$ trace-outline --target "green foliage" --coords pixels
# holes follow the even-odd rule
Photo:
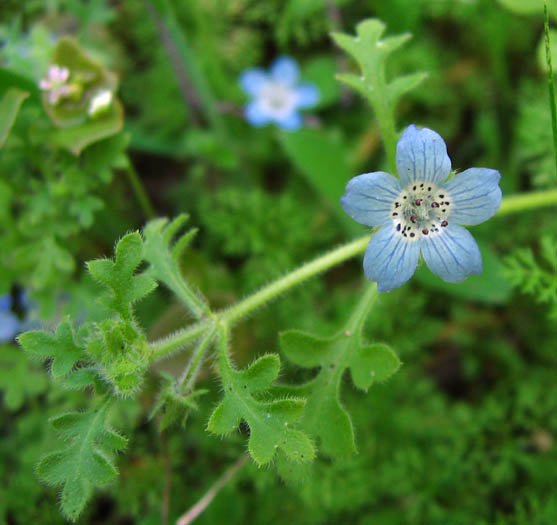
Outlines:
[[[537,302],[548,304],[549,310],[549,316],[553,319],[557,318],[557,242],[553,236],[547,235],[540,238],[540,253],[538,259],[530,247],[518,249],[505,259],[505,274],[511,283],[523,292],[534,296]]]
[[[396,132],[393,125],[394,121],[394,113],[397,103],[402,96],[422,83],[427,76],[425,73],[415,73],[399,76],[388,83],[385,73],[385,63],[387,59],[394,51],[402,46],[412,36],[408,34],[381,38],[386,26],[380,20],[370,19],[359,23],[356,28],[357,37],[353,37],[342,33],[331,33],[336,44],[355,59],[361,70],[361,75],[351,74],[343,74],[336,76],[339,80],[352,87],[366,97],[371,104],[381,127],[391,166],[394,167],[394,149],[396,138]]]
[[[249,426],[250,433],[248,448],[251,456],[260,466],[270,462],[279,448],[285,453],[289,460],[297,462],[307,462],[315,457],[314,447],[305,433],[290,427],[300,419],[304,410],[305,400],[293,398],[266,400],[260,399],[261,395],[268,390],[278,376],[280,368],[280,359],[276,354],[270,354],[260,357],[244,370],[236,370],[229,360],[227,335],[220,333],[219,363],[224,393],[224,398],[212,413],[207,426],[208,431],[218,435],[226,435],[237,429],[243,419]]]
[[[359,230],[358,226],[348,217],[338,205],[339,195],[342,195],[347,182],[353,174],[347,161],[346,145],[339,139],[325,134],[321,130],[309,129],[303,129],[295,133],[284,132],[280,133],[280,142],[284,150],[294,164],[307,179],[310,184],[323,198],[348,233],[353,233]]]
[[[30,331],[22,334],[17,338],[25,351],[35,358],[43,360],[52,359],[50,368],[53,378],[58,379],[69,374],[75,366],[77,362],[85,358],[85,354],[82,348],[76,344],[74,332],[69,318],[65,318],[58,326],[55,333],[53,334],[40,330]]]
[[[71,412],[52,418],[50,422],[61,439],[65,441],[64,447],[43,457],[36,470],[40,478],[49,485],[63,485],[60,502],[62,511],[66,518],[75,522],[90,498],[95,487],[101,487],[112,481],[117,474],[113,461],[113,453],[124,449],[127,443],[126,439],[110,428],[107,421],[111,404],[111,400],[105,400],[98,408],[85,412]]]
[[[175,378],[168,374],[163,372],[161,375],[162,382],[157,401],[154,405],[150,415],[150,419],[154,418],[157,414],[160,414],[159,427],[159,431],[162,432],[175,423],[179,423],[182,428],[185,427],[186,422],[189,412],[193,410],[196,411],[199,409],[196,398],[206,393],[206,389],[198,389],[186,395],[182,394],[178,391]]]
[[[2,147],[15,121],[20,107],[23,102],[29,95],[29,93],[15,88],[9,88],[0,101],[0,148]]]
[[[92,276],[98,281],[110,289],[110,293],[100,298],[101,303],[108,308],[115,311],[125,321],[132,321],[133,317],[132,305],[154,290],[157,283],[145,274],[133,275],[143,259],[143,240],[139,233],[135,232],[126,235],[116,244],[114,261],[107,259],[100,259],[88,262],[88,268]]]
[[[11,345],[0,345],[0,390],[4,391],[3,403],[9,411],[17,411],[22,407],[27,398],[32,398],[46,391],[48,386],[46,378],[42,372],[29,365],[27,360],[21,350]]]
[[[308,397],[304,414],[300,422],[301,426],[312,438],[320,440],[320,451],[329,456],[345,457],[357,452],[351,418],[340,402],[341,381],[346,370],[350,370],[352,380],[355,386],[365,391],[376,381],[383,381],[390,377],[400,367],[400,360],[386,344],[366,344],[362,339],[362,330],[366,315],[377,294],[374,284],[369,289],[353,315],[340,332],[329,338],[318,337],[304,332],[294,330],[281,333],[280,342],[282,351],[295,365],[312,369],[319,368],[318,374],[305,384],[293,387],[292,391]],[[284,391],[289,392],[287,386]]]
[[[168,286],[189,310],[196,319],[208,313],[208,307],[204,299],[197,294],[186,281],[180,271],[180,262],[183,255],[198,230],[192,229],[182,235],[174,243],[174,238],[188,219],[188,214],[181,214],[167,225],[169,219],[163,218],[150,221],[143,230],[144,239],[144,259],[151,264],[146,274]]]

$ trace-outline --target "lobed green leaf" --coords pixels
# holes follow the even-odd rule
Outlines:
[[[108,426],[107,420],[111,401],[105,401],[98,409],[85,412],[71,412],[52,418],[51,423],[59,435],[65,442],[64,447],[43,457],[37,468],[38,475],[47,484],[56,486],[63,485],[61,500],[62,511],[68,519],[75,521],[92,495],[93,489],[108,484],[118,473],[112,458],[112,452],[125,449],[127,440]]]
[[[307,403],[299,426],[313,438],[320,438],[320,450],[328,456],[343,457],[356,453],[356,447],[352,422],[350,416],[340,401],[340,389],[345,370],[349,369],[355,386],[365,391],[376,381],[383,381],[392,375],[400,366],[400,360],[387,345],[377,343],[372,345],[363,344],[360,333],[365,312],[361,312],[361,318],[351,319],[342,331],[330,338],[325,338],[295,330],[280,333],[280,348],[292,362],[304,368],[319,368],[318,374],[308,383],[294,387],[287,386],[277,387],[276,391],[284,393],[302,393],[308,396]]]
[[[280,360],[277,355],[271,354],[260,357],[245,370],[237,370],[221,355],[220,363],[225,397],[212,413],[207,427],[210,432],[220,435],[224,435],[234,431],[243,419],[248,424],[250,431],[248,447],[250,454],[259,465],[269,463],[274,457],[277,449],[282,449],[290,460],[300,462],[311,461],[315,456],[313,444],[305,433],[290,427],[300,419],[304,410],[305,399],[288,399],[260,400],[255,395],[264,393],[272,384],[277,377],[280,369]]]
[[[169,223],[167,218],[155,219],[147,223],[143,231],[144,239],[144,258],[150,264],[147,274],[154,279],[164,283],[182,302],[191,312],[195,318],[199,318],[208,312],[208,307],[204,298],[189,285],[182,275],[180,269],[180,260],[198,230],[192,229],[182,235],[173,243],[175,236],[187,221],[189,216],[185,214],[181,214]]]
[[[143,259],[143,241],[139,233],[135,232],[126,235],[118,242],[115,252],[115,260],[103,259],[87,262],[88,268],[92,276],[111,290],[110,294],[101,298],[102,304],[118,313],[124,320],[131,321],[133,317],[132,305],[150,293],[156,286],[156,282],[144,274],[134,275],[135,271]]]

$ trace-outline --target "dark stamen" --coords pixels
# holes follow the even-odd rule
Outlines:
[[[438,196],[442,199],[445,197],[443,196],[445,195],[441,194]]]
[[[401,226],[400,222],[399,224],[397,224],[396,230],[399,231],[400,231],[401,227]]]
[[[415,235],[416,234],[412,233],[411,232],[410,237],[415,237]]]
[[[448,225],[448,221],[446,220],[445,220],[441,222],[441,226],[444,227],[446,227]]]
[[[396,216],[399,214],[397,212],[392,212],[394,213],[391,215]]]

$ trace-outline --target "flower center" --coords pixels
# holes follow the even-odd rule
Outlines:
[[[430,182],[422,182],[418,181],[410,184],[401,192],[392,205],[391,210],[391,215],[396,231],[409,240],[415,240],[438,235],[449,224],[447,220],[451,212],[451,199],[448,193]]]
[[[267,111],[274,116],[279,117],[288,114],[294,109],[295,101],[295,93],[290,87],[279,83],[269,83],[262,88],[260,101]]]

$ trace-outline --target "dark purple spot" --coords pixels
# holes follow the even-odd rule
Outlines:
[[[428,235],[429,231],[428,229],[423,229],[422,232],[424,235]]]
[[[441,226],[444,227],[448,226],[448,222],[449,221],[445,220],[441,222]]]
[[[438,202],[434,201],[433,203],[432,201],[431,207],[434,208],[439,208],[439,206],[440,206]]]

